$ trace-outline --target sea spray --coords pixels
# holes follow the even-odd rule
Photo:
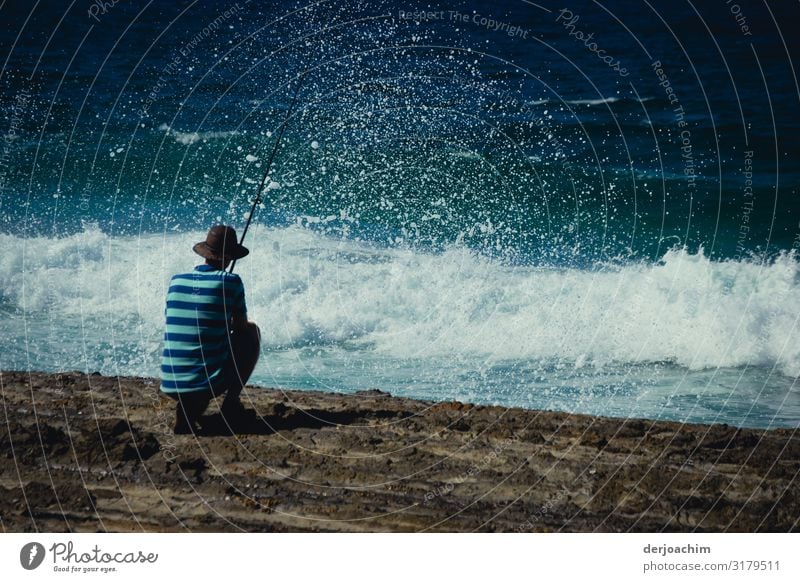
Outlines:
[[[712,261],[705,256],[673,248],[654,264],[636,262],[584,270],[504,265],[459,246],[435,253],[379,248],[368,244],[324,237],[298,226],[271,230],[255,228],[253,245],[260,250],[241,263],[251,317],[262,325],[267,350],[340,343],[397,357],[466,355],[504,360],[557,358],[582,365],[599,366],[612,362],[673,362],[689,369],[746,366],[775,367],[788,377],[800,376],[800,333],[795,306],[800,305],[800,266],[793,254],[782,254],[768,264],[745,260]],[[80,234],[62,238],[20,238],[0,234],[2,245],[24,249],[24,253],[6,253],[0,259],[2,301],[5,309],[32,319],[45,314],[66,324],[109,325],[122,336],[144,327],[143,348],[160,341],[164,294],[170,274],[191,268],[197,261],[190,246],[203,238],[203,232],[111,238],[91,227]],[[144,368],[129,373],[153,373]]]

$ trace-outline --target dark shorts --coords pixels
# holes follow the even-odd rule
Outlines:
[[[231,344],[233,349],[224,363],[220,375],[209,389],[184,392],[173,392],[164,394],[177,401],[181,400],[187,402],[207,401],[231,391],[236,396],[243,388],[243,379],[246,383],[247,378],[242,378],[239,371],[242,363],[258,359],[260,348],[257,334],[254,339],[248,332],[241,335],[235,334],[231,335]]]

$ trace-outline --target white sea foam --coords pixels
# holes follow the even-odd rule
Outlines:
[[[235,131],[216,131],[194,132],[183,132],[173,129],[165,123],[160,125],[158,129],[166,132],[174,138],[177,143],[184,145],[191,145],[195,143],[215,139],[226,138],[239,134]]]
[[[618,102],[621,99],[617,97],[606,97],[608,98],[586,99],[568,100],[567,103],[573,105],[581,105],[592,106],[605,104]]]
[[[673,249],[656,265],[631,265],[594,271],[504,266],[456,247],[438,255],[376,248],[356,242],[332,240],[299,227],[277,229],[252,228],[248,244],[253,253],[236,265],[246,284],[250,314],[262,327],[266,349],[280,350],[312,345],[344,344],[353,349],[400,358],[479,358],[495,360],[560,360],[579,366],[670,361],[692,370],[749,365],[774,368],[785,376],[800,377],[800,269],[794,257],[783,256],[768,264],[745,261],[714,262],[702,255]],[[75,342],[75,329],[100,330],[107,341],[139,342],[142,358],[132,358],[123,373],[158,373],[151,367],[160,348],[165,291],[170,275],[190,269],[197,261],[190,248],[205,232],[111,238],[92,227],[67,238],[21,238],[0,234],[0,244],[17,251],[0,255],[0,275],[6,342],[57,346],[38,357],[53,357],[50,352],[73,349],[83,357],[93,358],[93,352]],[[46,320],[45,337],[24,340],[26,329]]]
[[[566,100],[550,99],[541,99],[528,102],[529,105],[542,105],[550,103],[560,103],[562,102],[571,105],[577,105],[594,106],[615,103],[623,100],[623,99],[635,102],[643,103],[652,100],[652,97],[632,98],[624,98],[613,96],[608,97],[581,99]]]

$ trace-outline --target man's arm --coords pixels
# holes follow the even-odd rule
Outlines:
[[[239,284],[241,289],[233,312],[232,321],[232,327],[233,331],[244,331],[248,326],[247,310],[245,298],[244,287],[240,279]]]
[[[249,322],[248,321],[246,314],[242,315],[234,315],[232,318],[232,331],[242,331],[247,328]]]

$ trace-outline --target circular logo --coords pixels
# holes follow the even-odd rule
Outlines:
[[[40,566],[45,557],[45,549],[42,544],[35,542],[30,542],[23,546],[20,552],[20,562],[23,568],[27,570],[33,570]]]

